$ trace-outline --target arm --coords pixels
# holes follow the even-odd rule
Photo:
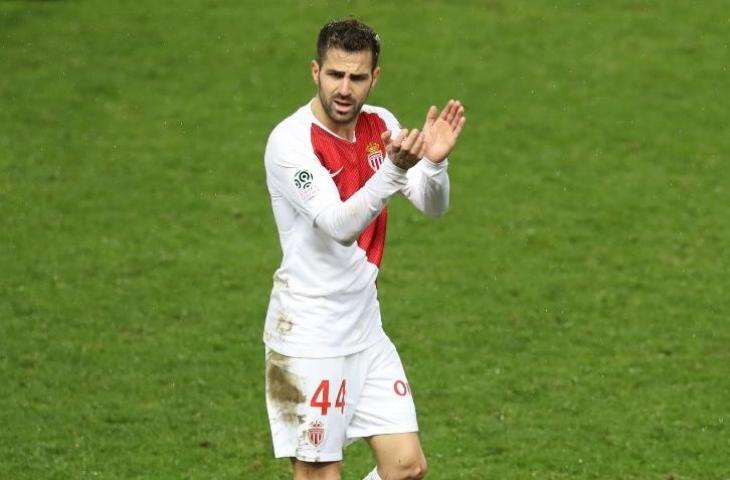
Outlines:
[[[448,163],[447,156],[454,148],[465,123],[464,108],[459,101],[450,100],[440,114],[435,106],[429,107],[423,129],[424,143],[423,158],[416,167],[408,171],[408,183],[403,192],[418,209],[428,215],[435,216],[443,215],[449,207],[449,179],[446,171]]]
[[[386,159],[376,173],[364,184],[362,188],[345,201],[339,201],[333,202],[322,210],[314,219],[314,224],[339,243],[345,245],[350,245],[357,239],[362,232],[382,210],[386,205],[391,196],[401,190],[406,184],[406,171],[395,166],[390,159]]]
[[[454,147],[466,120],[464,116],[464,109],[459,101],[450,100],[440,114],[435,106],[429,108],[423,128],[424,142],[424,147],[420,154],[423,159],[407,172],[408,180],[406,185],[402,190],[403,195],[419,210],[429,216],[442,216],[449,207],[449,194],[450,186],[447,171],[448,162],[446,157]],[[398,131],[400,127],[396,118],[386,109],[378,108],[377,111],[384,120],[388,129],[392,131]],[[383,138],[387,146],[389,136],[387,131]]]
[[[392,196],[403,188],[407,181],[406,170],[417,161],[417,154],[423,147],[423,135],[408,135],[405,130],[392,141],[388,156],[379,169],[365,184],[361,189],[345,201],[341,200],[336,187],[329,174],[306,145],[297,146],[294,142],[275,131],[271,136],[266,148],[265,161],[269,188],[285,198],[299,213],[309,219],[313,225],[341,244],[350,245],[382,210]]]
[[[424,147],[424,135],[415,129],[410,132],[402,130],[395,139],[391,141],[389,132],[383,134],[383,138],[388,147],[388,156],[376,173],[364,184],[362,188],[344,202],[333,204],[323,210],[314,220],[315,226],[322,229],[331,237],[343,245],[352,244],[362,232],[387,204],[390,197],[404,188],[407,182],[407,171],[416,164],[423,154]]]
[[[448,160],[436,163],[424,157],[419,163],[407,172],[407,183],[402,190],[403,195],[420,211],[427,215],[437,217],[445,214],[449,206],[449,198],[450,184],[447,170]]]

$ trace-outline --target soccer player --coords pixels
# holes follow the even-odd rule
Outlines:
[[[420,444],[415,409],[409,385],[396,349],[382,329],[376,282],[385,242],[388,200],[399,193],[426,215],[441,216],[448,208],[449,186],[446,158],[455,145],[465,123],[464,109],[459,101],[450,100],[440,113],[434,105],[429,108],[422,129],[402,129],[394,116],[384,108],[364,104],[379,78],[380,40],[370,27],[354,19],[328,22],[319,33],[316,60],[311,61],[311,74],[317,89],[315,97],[275,127],[269,137],[265,153],[266,179],[283,254],[281,267],[275,272],[264,332],[266,351],[266,402],[276,458],[290,457],[295,479],[340,479],[343,446],[363,437],[371,448],[377,465],[365,479],[421,479],[426,473],[426,461]]]

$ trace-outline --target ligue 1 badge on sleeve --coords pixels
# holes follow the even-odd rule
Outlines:
[[[301,190],[306,190],[312,187],[313,175],[307,169],[303,169],[295,172],[294,180],[295,186]]]
[[[325,435],[325,431],[324,422],[321,420],[315,420],[310,423],[307,432],[307,438],[309,442],[312,446],[317,447],[323,442]]]
[[[383,153],[379,144],[374,142],[370,142],[366,147],[367,157],[368,162],[373,171],[377,171],[384,160]]]
[[[314,177],[312,173],[305,169],[297,171],[294,176],[294,184],[298,190],[301,198],[304,200],[308,200],[315,196],[318,191],[318,189],[314,182]]]

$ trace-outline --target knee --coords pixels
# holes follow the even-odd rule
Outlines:
[[[396,478],[403,480],[418,480],[422,479],[427,475],[428,467],[425,457],[421,456],[400,465],[399,466],[400,473]]]
[[[411,466],[410,472],[410,476],[407,477],[407,479],[418,480],[423,479],[426,475],[428,470],[428,466],[425,458],[421,457],[420,459]]]

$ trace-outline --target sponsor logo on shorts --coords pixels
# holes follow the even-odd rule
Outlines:
[[[315,420],[309,424],[309,427],[307,431],[307,438],[310,444],[317,448],[323,441],[325,436],[325,431],[324,422],[320,420]]]
[[[396,380],[393,386],[394,392],[399,396],[403,397],[411,393],[410,385],[406,382],[402,380]]]

